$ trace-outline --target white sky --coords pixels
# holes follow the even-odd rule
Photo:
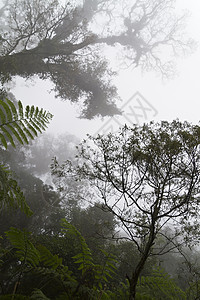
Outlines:
[[[178,59],[177,64],[178,75],[175,79],[164,82],[152,72],[141,75],[140,69],[130,70],[123,70],[115,80],[120,95],[122,99],[123,103],[119,103],[119,108],[133,95],[138,91],[149,102],[144,105],[149,108],[145,121],[149,122],[152,118],[157,121],[162,120],[171,120],[178,118],[181,120],[187,120],[194,123],[198,123],[200,119],[200,46],[193,55],[182,59]],[[88,120],[78,119],[78,109],[67,101],[63,102],[55,98],[53,93],[49,94],[47,90],[50,90],[51,86],[43,81],[37,81],[34,86],[28,85],[21,78],[13,90],[17,99],[22,101],[24,105],[31,104],[44,108],[54,114],[54,118],[49,127],[48,132],[61,133],[68,132],[82,138],[88,133],[94,134],[111,118],[107,117],[103,119]],[[190,11],[191,15],[188,20],[187,29],[189,35],[195,39],[199,44],[200,40],[200,1],[196,0],[177,0],[177,5],[180,11],[185,9]],[[136,99],[132,99],[132,107],[137,106]],[[116,119],[122,123],[127,121],[122,117]],[[155,109],[151,111],[150,104]],[[155,111],[158,111],[155,117]],[[141,118],[141,122],[144,120]]]

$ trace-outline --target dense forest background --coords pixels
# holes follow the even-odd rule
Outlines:
[[[190,52],[193,47],[193,40],[183,40],[180,29],[185,17],[178,18],[173,13],[173,0],[151,1],[136,0],[131,6],[127,0],[123,4],[112,1],[85,0],[81,3],[60,3],[56,1],[8,0],[0,7],[0,78],[1,82],[0,121],[0,234],[1,238],[0,257],[0,299],[170,299],[199,299],[200,292],[199,255],[199,222],[200,126],[178,121],[145,124],[141,126],[123,127],[118,133],[105,136],[90,137],[83,141],[67,133],[56,136],[44,133],[53,116],[40,108],[24,106],[10,91],[12,79],[17,77],[50,79],[57,96],[80,106],[82,118],[92,119],[98,116],[122,114],[116,103],[117,89],[112,83],[112,76],[116,75],[110,68],[103,51],[109,47],[121,54],[121,62],[146,70],[152,69],[166,77],[173,73],[173,61],[170,56]],[[162,54],[163,46],[168,49],[167,62]]]
[[[143,252],[133,241],[128,233],[122,230],[121,219],[96,198],[95,193],[87,179],[78,180],[68,168],[69,162],[76,166],[78,154],[77,147],[80,142],[77,138],[68,134],[56,137],[45,133],[28,145],[19,145],[15,148],[10,144],[7,149],[1,148],[1,161],[3,166],[8,166],[12,171],[12,175],[17,181],[32,212],[31,215],[24,212],[22,208],[2,206],[1,211],[1,298],[32,299],[40,297],[46,299],[99,299],[129,299],[129,284],[128,280],[131,276],[134,268],[139,262]],[[195,299],[199,293],[199,250],[195,246],[198,242],[198,226],[192,229],[187,241],[182,239],[170,224],[155,239],[152,248],[153,252],[159,249],[160,253],[156,255],[151,251],[140,274],[137,286],[136,299]],[[137,232],[138,242],[142,248],[145,244],[145,232]],[[58,164],[58,160],[63,162],[63,166]],[[138,215],[134,220],[141,220]],[[117,136],[119,143],[124,144]],[[92,156],[88,156],[90,164]],[[167,128],[173,126],[168,123]],[[147,153],[151,150],[149,145]]]

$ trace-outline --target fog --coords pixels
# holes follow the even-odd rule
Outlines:
[[[200,26],[199,13],[200,5],[198,1],[180,1],[177,1],[177,13],[181,14],[187,10],[188,16],[186,23],[186,30],[188,37],[194,38],[197,43],[197,47],[193,53],[184,57],[175,57],[177,64],[175,77],[163,80],[160,75],[153,72],[141,72],[140,68],[119,69],[117,60],[113,59],[112,53],[108,52],[107,56],[112,65],[117,66],[118,74],[113,80],[118,90],[121,100],[117,102],[118,107],[122,107],[136,92],[140,92],[157,111],[156,116],[152,117],[151,114],[146,118],[141,118],[139,122],[147,122],[153,119],[154,121],[165,120],[172,120],[178,118],[181,120],[187,120],[194,123],[198,123],[199,119],[199,103],[200,89],[199,80],[200,50],[198,46],[200,38],[199,30]],[[52,88],[51,82],[34,79],[34,83],[26,82],[24,79],[16,78],[16,85],[12,90],[17,99],[22,100],[24,104],[33,104],[46,109],[54,114],[54,118],[49,127],[48,131],[56,134],[66,132],[73,134],[81,138],[85,137],[87,133],[94,135],[111,117],[97,118],[91,120],[79,119],[79,106],[71,103],[67,101],[63,102],[58,99],[56,100],[53,92],[49,92]],[[120,124],[123,124],[127,121],[123,118],[119,118]],[[133,123],[137,122],[133,117]]]
[[[199,272],[200,258],[199,246],[200,236],[199,214],[200,192],[200,128],[184,121],[199,124],[200,98],[199,72],[200,68],[200,3],[196,0],[119,0],[76,0],[69,2],[49,0],[0,0],[0,124],[0,235],[1,239],[0,258],[0,295],[36,299],[126,299],[133,300],[144,296],[150,299],[199,299],[200,276]],[[48,117],[36,107],[55,115],[48,125]]]

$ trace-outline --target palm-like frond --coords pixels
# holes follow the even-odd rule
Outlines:
[[[6,101],[0,100],[0,146],[4,146],[7,150],[8,142],[15,148],[15,139],[22,144],[26,143],[27,145],[29,139],[32,139],[47,128],[47,124],[49,123],[53,116],[49,113],[37,107],[32,106],[28,106],[24,109],[22,104],[19,100],[17,108],[12,101],[6,99]],[[0,163],[0,209],[7,207],[19,207],[22,211],[28,215],[31,215],[32,212],[26,203],[24,196],[16,180],[12,178],[10,170],[6,167]]]
[[[18,107],[15,106],[12,101],[7,99],[4,101],[0,99],[0,137],[1,143],[6,149],[8,140],[14,148],[15,144],[14,138],[21,144],[28,144],[28,140],[32,139],[47,128],[47,124],[49,123],[53,116],[52,114],[36,107],[27,105],[24,110],[21,101],[18,101]]]
[[[16,180],[12,178],[12,174],[10,170],[5,166],[1,164],[0,165],[0,209],[7,208],[18,208],[27,215],[32,215],[32,212],[26,202],[23,193],[20,188]]]
[[[47,298],[41,290],[37,289],[35,289],[32,293],[32,294],[30,298],[30,300],[50,300],[50,298]]]
[[[11,228],[8,232],[7,230],[6,235],[12,245],[16,250],[16,254],[21,263],[28,264],[29,264],[35,267],[35,266],[39,264],[40,256],[39,252],[32,243],[29,238],[29,233],[25,231],[22,231],[16,228]]]
[[[54,270],[55,270],[59,267],[63,267],[62,262],[62,257],[61,259],[58,255],[54,255],[44,246],[40,245],[39,244],[38,249],[40,253],[40,260],[46,268],[47,267],[48,267]]]
[[[91,251],[88,246],[84,238],[78,230],[71,224],[64,219],[63,218],[61,223],[62,227],[62,233],[65,235],[70,234],[71,236],[75,236],[78,240],[81,247],[81,252],[72,258],[76,261],[74,262],[80,265],[78,269],[81,270],[83,275],[88,269],[92,269],[94,266]]]

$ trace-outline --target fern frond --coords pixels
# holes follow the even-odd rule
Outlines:
[[[9,128],[11,133],[12,133],[12,135],[16,137],[16,139],[20,142],[18,143],[23,144],[23,140],[20,136],[20,135],[16,129],[15,131],[15,129],[11,124],[7,124],[7,128]],[[15,124],[15,122],[12,123]]]
[[[28,104],[25,109],[25,118],[28,119],[29,117],[30,110],[30,106]]]
[[[23,128],[24,131],[28,136],[30,138],[33,140],[35,135],[36,137],[37,135],[37,131],[31,126],[27,120],[23,120],[25,121],[21,121],[21,123],[20,123]],[[31,132],[32,130],[32,134]]]
[[[5,110],[4,111],[5,117],[7,121],[7,122],[11,122],[12,120],[12,112],[8,104],[7,99],[6,102],[2,101],[1,99],[0,101],[0,105],[1,109]]]
[[[54,255],[44,246],[40,245],[38,248],[38,250],[40,254],[40,260],[43,264],[45,267],[49,267],[54,270],[56,270],[59,266],[63,266],[62,263],[62,258],[60,258],[56,255]]]
[[[24,231],[12,227],[9,231],[6,232],[6,235],[9,240],[11,244],[16,250],[16,254],[18,258],[21,262],[27,263],[34,267],[38,265],[39,264],[40,256],[38,251],[31,242],[29,238],[30,234],[24,230]]]
[[[1,132],[0,135],[1,143],[6,149],[7,147],[7,143],[5,137]]]
[[[82,270],[82,274],[83,274],[89,269],[94,267],[92,256],[91,252],[85,240],[79,231],[71,224],[64,219],[63,218],[61,223],[62,227],[62,232],[64,235],[71,234],[69,235],[74,235],[79,241],[79,243],[81,247],[81,253],[78,254],[73,257],[74,260],[75,258],[75,263],[76,263],[80,264],[79,268],[77,269]]]
[[[10,108],[12,112],[12,116],[13,114],[14,119],[17,119],[17,115],[18,116],[16,108],[13,102],[8,99],[6,99],[7,102],[10,107]]]
[[[49,300],[49,298],[47,298],[41,290],[37,289],[35,289],[32,293],[32,294],[30,298],[32,300]]]
[[[104,282],[108,282],[108,277],[111,278],[112,278],[113,274],[115,274],[115,270],[116,268],[115,264],[117,261],[115,258],[115,256],[101,249],[100,250],[104,255],[104,263],[101,265],[96,265],[96,267],[95,278],[100,288],[102,289],[102,283]]]
[[[4,112],[1,108],[0,111],[0,117],[1,121],[0,124],[5,124],[6,122],[6,117]]]
[[[19,118],[22,119],[24,118],[24,114],[22,102],[20,101],[18,101],[18,110]]]
[[[1,164],[0,165],[0,209],[5,208],[14,208],[18,207],[23,212],[27,215],[32,215],[32,212],[26,202],[23,193],[17,183],[17,181],[12,178],[12,174],[10,170],[5,166]]]
[[[39,108],[37,106],[34,113],[34,117],[37,118],[39,112]]]
[[[31,119],[32,118],[35,111],[35,107],[33,106],[31,106],[30,113],[29,112],[29,117],[27,118]]]
[[[26,135],[24,131],[24,128],[22,129],[17,122],[14,122],[13,125],[13,127],[15,127],[19,133],[19,136],[21,136],[23,141],[27,144],[29,143]]]
[[[165,299],[174,299],[172,300],[186,299],[186,295],[185,292],[180,289],[169,275],[162,270],[158,268],[153,271],[151,275],[146,277],[142,276],[140,282],[137,286],[137,295],[136,299],[142,299],[145,297],[151,297],[154,299],[160,298]]]
[[[53,280],[53,278],[60,282],[62,282],[62,285],[67,287],[68,288],[73,290],[75,289],[77,285],[77,281],[73,276],[72,272],[68,269],[68,267],[63,265],[62,262],[62,258],[61,258],[57,255],[53,255],[45,246],[41,245],[37,246],[38,251],[40,256],[40,263],[39,267],[35,268],[35,271],[39,274],[46,278],[49,278],[49,275]]]
[[[0,100],[0,140],[3,147],[7,148],[7,142],[10,142],[13,147],[15,147],[15,143],[14,138],[21,144],[28,143],[28,139],[34,139],[38,134],[46,130],[47,126],[52,118],[53,115],[36,107],[27,105],[25,109],[25,114],[21,101],[18,101],[18,108],[10,100],[6,99],[5,101]]]
[[[10,132],[8,131],[6,127],[2,126],[1,128],[0,126],[0,132],[1,130],[3,135],[4,133],[4,137],[8,139],[11,144],[14,148],[16,147],[12,136]],[[6,143],[6,147],[5,147],[7,150],[7,141]]]
[[[45,127],[43,126],[42,125],[40,122],[34,119],[31,119],[29,122],[32,127],[37,131],[41,133],[42,133],[42,130],[45,130]]]

